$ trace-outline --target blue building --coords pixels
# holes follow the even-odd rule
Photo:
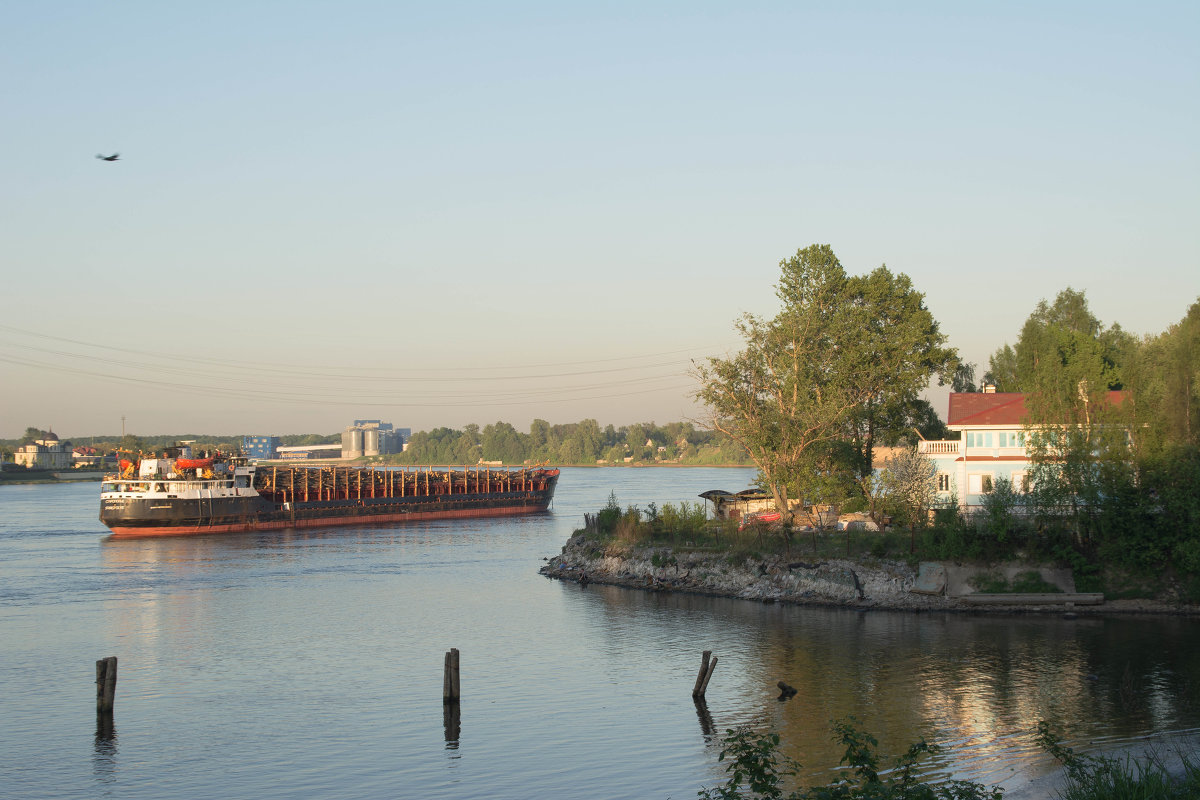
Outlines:
[[[277,458],[276,453],[281,444],[281,439],[276,436],[245,436],[243,442],[243,452],[249,459],[260,460]]]

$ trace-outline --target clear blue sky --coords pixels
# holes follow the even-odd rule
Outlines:
[[[830,243],[852,274],[886,264],[911,276],[962,356],[979,363],[1016,333],[1037,302],[1068,286],[1085,291],[1096,316],[1138,334],[1159,332],[1182,317],[1200,289],[1200,3],[397,3],[9,3],[0,35],[0,256],[4,286],[0,333],[0,437],[18,436],[30,424],[72,436],[129,432],[333,432],[355,418],[378,417],[416,429],[473,422],[598,419],[601,425],[694,418],[688,361],[737,347],[731,321],[742,312],[773,314],[779,261],[811,243]]]

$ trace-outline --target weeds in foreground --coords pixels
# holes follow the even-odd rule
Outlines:
[[[1067,784],[1059,794],[1060,800],[1191,800],[1200,796],[1200,762],[1183,759],[1183,775],[1177,780],[1163,761],[1152,754],[1141,760],[1080,754],[1062,744],[1061,738],[1051,730],[1046,722],[1039,722],[1037,740],[1040,746],[1062,763],[1067,773]]]
[[[802,788],[786,793],[785,784],[798,772],[799,764],[779,752],[780,737],[773,733],[762,734],[746,729],[728,731],[719,760],[729,758],[728,781],[720,787],[702,789],[697,795],[704,800],[744,800],[758,798],[765,800],[1002,800],[1002,790],[966,781],[948,781],[936,785],[919,782],[914,773],[916,765],[924,756],[938,752],[939,748],[922,740],[912,745],[905,754],[895,761],[895,768],[884,776],[880,775],[876,738],[858,728],[858,722],[853,716],[833,723],[835,741],[840,742],[846,749],[841,763],[848,768],[837,781],[826,786]]]
[[[877,739],[860,729],[854,716],[833,723],[833,739],[846,747],[841,763],[845,767],[838,780],[826,785],[787,790],[801,765],[780,752],[780,737],[774,733],[760,733],[749,729],[727,730],[719,760],[728,762],[726,784],[699,790],[700,800],[1003,800],[1003,789],[957,779],[934,784],[919,781],[914,773],[921,759],[942,749],[920,739],[894,762],[894,768],[881,775]],[[1184,759],[1182,776],[1176,779],[1161,760],[1151,755],[1142,761],[1080,754],[1063,744],[1046,722],[1038,723],[1037,743],[1064,766],[1068,784],[1058,793],[1059,800],[1189,800],[1200,796],[1200,763]]]

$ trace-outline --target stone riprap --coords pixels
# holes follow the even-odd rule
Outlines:
[[[548,577],[662,591],[677,591],[769,602],[907,609],[932,609],[960,607],[956,599],[912,592],[918,571],[903,562],[880,561],[867,564],[838,559],[807,561],[800,558],[777,557],[732,561],[728,553],[675,552],[669,548],[638,548],[623,552],[615,548],[605,548],[587,540],[581,532],[570,538],[561,555],[549,559],[540,572]]]
[[[657,591],[674,591],[765,602],[917,611],[1034,612],[1094,614],[1101,613],[1160,613],[1196,615],[1198,607],[1145,600],[1119,600],[1084,606],[1068,603],[1069,596],[1046,594],[1042,604],[1031,603],[1027,594],[1011,605],[989,604],[985,609],[967,599],[971,593],[958,594],[948,591],[947,573],[980,572],[996,568],[974,567],[927,562],[918,568],[904,562],[884,560],[854,561],[843,559],[806,560],[804,556],[774,556],[762,558],[736,558],[727,553],[680,551],[665,547],[628,547],[598,544],[581,531],[571,537],[559,555],[548,559],[540,573],[552,578]]]

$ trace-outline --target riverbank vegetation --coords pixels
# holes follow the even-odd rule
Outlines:
[[[834,782],[821,786],[790,788],[801,765],[780,752],[781,741],[777,733],[761,733],[748,728],[728,730],[718,759],[726,763],[727,781],[720,786],[702,789],[697,795],[703,800],[1003,800],[1004,789],[963,780],[921,781],[918,770],[922,758],[940,751],[942,747],[919,740],[884,770],[876,738],[862,730],[854,717],[832,723],[833,739],[846,749],[841,763],[846,768]],[[1062,739],[1044,722],[1039,722],[1036,737],[1040,746],[1064,765],[1066,782],[1056,793],[1061,800],[1182,800],[1200,797],[1200,761],[1183,758],[1176,775],[1165,761],[1150,754],[1140,759],[1080,754],[1063,744]]]
[[[822,509],[864,512],[874,521],[908,529],[910,558],[986,560],[1053,560],[1075,568],[1080,587],[1095,590],[1100,575],[1122,576],[1113,591],[1135,595],[1172,585],[1181,599],[1200,603],[1200,457],[1200,301],[1192,306],[1183,320],[1160,335],[1139,339],[1092,316],[1083,293],[1066,288],[1052,302],[1040,302],[1012,344],[996,350],[980,385],[975,384],[976,365],[961,362],[907,277],[881,267],[867,276],[847,276],[829,246],[813,245],[780,263],[779,312],[769,320],[747,315],[735,324],[746,345],[741,352],[697,367],[698,397],[710,410],[706,423],[744,447],[759,470],[759,482],[783,516],[781,544],[793,546],[793,527],[812,527],[812,550],[818,552]],[[994,481],[978,506],[960,510],[956,497],[937,502],[936,470],[915,444],[918,438],[943,438],[916,394],[934,376],[961,392],[981,391],[986,387],[1023,394],[1027,414],[1023,424],[1033,466],[1018,487],[1003,478]],[[901,448],[878,470],[873,450],[884,445]],[[872,549],[892,551],[885,533]]]

